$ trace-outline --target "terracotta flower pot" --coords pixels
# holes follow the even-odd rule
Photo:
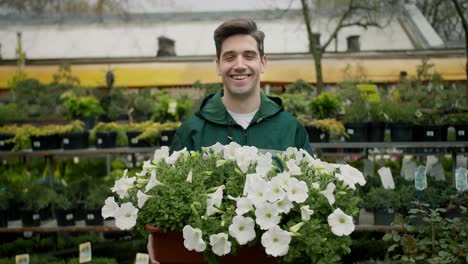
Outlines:
[[[207,263],[204,259],[203,253],[199,253],[194,251],[190,251],[185,248],[183,242],[184,240],[181,232],[171,231],[164,232],[161,228],[151,226],[148,224],[144,227],[152,233],[153,244],[156,260],[161,264],[171,263],[186,264],[191,263],[196,264]],[[247,263],[278,264],[277,260],[273,257],[267,255],[262,246],[246,247],[245,246],[239,248],[237,256],[224,256],[220,258],[220,264]]]

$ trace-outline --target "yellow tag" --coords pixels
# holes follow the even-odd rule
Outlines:
[[[15,258],[15,263],[18,264],[29,264],[29,254],[22,254],[20,255],[16,255]]]
[[[136,256],[135,264],[148,264],[149,262],[149,255],[147,254],[141,253],[137,253]]]
[[[85,242],[87,243],[80,244],[79,247],[79,263],[83,263],[90,262],[92,259],[91,243],[89,242]]]

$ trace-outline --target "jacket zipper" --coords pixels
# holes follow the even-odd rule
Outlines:
[[[242,127],[243,133],[243,145],[246,145],[247,141],[247,129],[243,129]]]

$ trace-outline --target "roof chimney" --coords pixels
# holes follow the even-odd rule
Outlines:
[[[157,57],[170,56],[176,56],[175,49],[175,41],[169,38],[163,36],[159,36],[161,37],[158,37],[158,46]]]

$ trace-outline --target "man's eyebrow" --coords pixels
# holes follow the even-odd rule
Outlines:
[[[254,50],[247,50],[243,52],[242,53],[250,55],[257,55],[257,52]],[[226,52],[222,54],[222,57],[230,55],[237,54],[237,52],[230,50],[232,51],[226,51]]]

